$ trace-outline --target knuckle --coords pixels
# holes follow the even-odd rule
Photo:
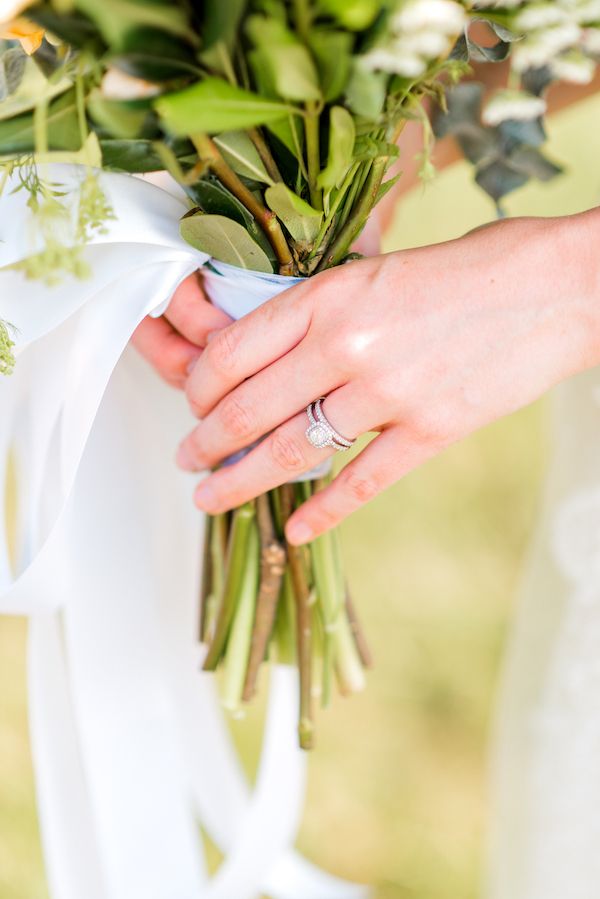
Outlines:
[[[366,503],[375,497],[379,492],[379,487],[377,480],[374,476],[366,477],[350,471],[341,475],[344,487],[351,497],[360,504]]]
[[[254,430],[252,417],[242,402],[234,395],[230,395],[222,401],[219,413],[222,426],[227,435],[237,438],[248,438],[252,436]]]
[[[279,430],[274,432],[269,441],[272,458],[279,467],[287,472],[298,472],[303,470],[306,465],[306,459],[304,451],[297,439]]]
[[[207,353],[213,367],[219,371],[229,371],[234,367],[239,342],[236,336],[236,332],[234,328],[228,327],[218,332],[209,343],[205,352]]]

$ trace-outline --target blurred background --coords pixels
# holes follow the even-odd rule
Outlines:
[[[336,698],[333,708],[318,718],[318,749],[312,754],[306,812],[299,839],[300,850],[334,873],[376,885],[376,899],[476,899],[485,856],[486,754],[503,651],[513,615],[520,568],[534,525],[548,449],[545,426],[547,399],[467,439],[417,471],[352,518],[342,530],[349,581],[376,659],[365,694],[347,700]],[[27,730],[25,667],[26,624],[21,619],[0,617],[0,899],[47,899],[37,827]],[[509,214],[554,215],[580,211],[600,203],[600,98],[587,100],[549,120],[549,155],[568,166],[566,174],[549,185],[530,185],[506,201]],[[399,202],[394,222],[385,240],[386,251],[453,238],[493,218],[495,209],[473,183],[470,167],[459,162],[426,187],[419,186]],[[261,708],[256,706],[246,720],[232,724],[250,772],[256,759]]]

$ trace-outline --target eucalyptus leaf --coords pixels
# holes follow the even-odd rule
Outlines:
[[[286,118],[293,109],[286,105],[232,85],[220,78],[210,77],[180,91],[162,96],[155,101],[155,107],[168,130],[175,134],[187,135],[199,132],[214,134],[219,132],[249,128]]]
[[[309,244],[314,241],[319,232],[323,217],[323,213],[316,210],[281,182],[266,189],[265,198],[268,206],[282,222],[295,240],[299,242]]]
[[[252,180],[269,184],[273,183],[255,146],[245,131],[231,131],[215,136],[214,140],[228,164],[237,174]]]
[[[265,253],[248,234],[243,226],[225,216],[200,213],[184,216],[180,223],[180,232],[183,239],[196,249],[224,263],[253,271],[272,273],[274,269]]]
[[[25,65],[27,57],[21,47],[11,47],[0,55],[0,101],[4,100],[16,91],[20,84],[25,71]]]
[[[527,183],[529,179],[528,174],[515,168],[503,160],[497,160],[478,170],[475,179],[478,185],[496,201]]]
[[[289,100],[303,102],[320,99],[321,95],[317,70],[308,50],[286,26],[276,19],[256,15],[250,16],[246,24],[246,31],[255,47],[261,65],[267,68],[270,82],[277,96]]]
[[[327,165],[318,176],[317,183],[319,187],[326,189],[340,186],[352,162],[355,140],[355,128],[353,116],[344,108],[340,106],[333,106],[330,111],[328,160]]]

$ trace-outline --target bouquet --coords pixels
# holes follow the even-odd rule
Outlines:
[[[82,248],[113,214],[94,172],[99,168],[133,174],[166,169],[187,193],[190,208],[179,224],[183,239],[212,258],[212,272],[224,276],[232,265],[260,283],[282,280],[277,289],[354,259],[353,246],[377,204],[399,178],[389,172],[398,155],[397,141],[407,121],[421,121],[425,138],[420,170],[424,179],[432,174],[431,149],[435,135],[453,134],[475,167],[476,180],[496,202],[532,177],[550,179],[561,169],[543,155],[545,92],[552,80],[591,81],[600,51],[600,0],[537,2],[474,0],[58,0],[2,4],[0,13],[0,155],[4,177],[17,173],[43,240],[19,266],[26,276],[54,282],[62,276],[86,277]],[[254,695],[262,663],[271,659],[298,664],[300,690],[299,741],[305,749],[313,745],[315,700],[327,706],[335,679],[344,694],[360,689],[371,658],[344,579],[337,532],[318,537],[307,549],[286,544],[283,527],[292,510],[327,482],[329,472],[287,484],[229,513],[213,517],[207,530],[200,636],[207,645],[204,668],[224,668],[224,703],[235,712]],[[458,85],[474,63],[499,63],[510,58],[506,87],[488,96],[475,80]],[[75,162],[85,173],[75,200],[43,173],[48,162]],[[10,323],[0,323],[0,370],[9,373],[13,365]],[[471,25],[483,21],[487,38],[479,44]]]

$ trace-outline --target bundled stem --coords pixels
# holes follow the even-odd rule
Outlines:
[[[257,498],[256,503],[258,528],[260,537],[260,584],[257,599],[254,626],[251,638],[249,659],[242,697],[244,701],[248,701],[254,696],[259,668],[266,654],[267,648],[273,629],[286,564],[286,550],[280,541],[276,538],[268,495],[264,494]]]

